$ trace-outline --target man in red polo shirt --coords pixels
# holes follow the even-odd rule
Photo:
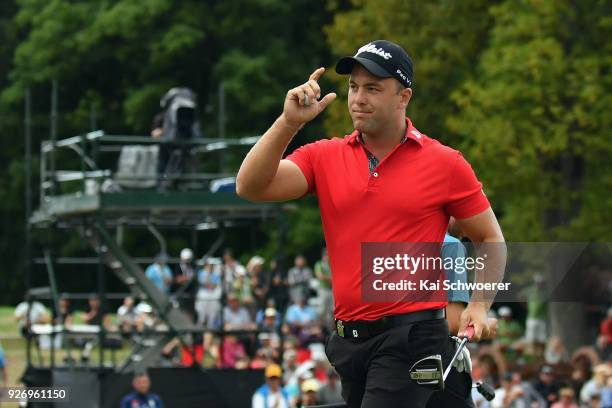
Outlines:
[[[322,97],[318,82],[325,68],[316,69],[307,82],[289,91],[285,99],[283,113],[245,157],[237,177],[237,191],[240,196],[255,201],[281,201],[299,198],[309,193],[317,194],[329,256],[335,305],[336,332],[331,335],[326,346],[327,355],[341,377],[344,397],[350,407],[410,406],[424,407],[432,391],[410,381],[408,372],[413,363],[431,354],[441,354],[446,367],[455,348],[448,340],[448,327],[444,317],[445,298],[426,300],[397,299],[381,302],[367,301],[362,298],[361,243],[442,243],[451,215],[471,240],[477,243],[503,243],[503,236],[489,203],[472,169],[459,152],[443,145],[417,130],[404,114],[412,96],[413,66],[411,59],[401,47],[389,41],[378,40],[361,47],[353,57],[342,58],[336,65],[336,72],[350,75],[349,83],[348,106],[355,130],[343,138],[325,139],[301,147],[281,161],[285,148],[300,128],[313,119],[336,98],[333,92]],[[487,312],[493,298],[483,293],[473,293],[472,300],[461,315],[460,336],[470,324],[475,330],[474,341],[488,333]],[[497,282],[501,280],[505,255],[504,251],[488,259],[484,274],[477,275],[478,281]],[[471,406],[468,383],[453,391],[467,406]]]

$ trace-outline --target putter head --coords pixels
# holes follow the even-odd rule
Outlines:
[[[479,381],[475,384],[478,392],[488,401],[492,401],[495,397],[495,390],[489,385],[485,383]]]
[[[444,390],[443,371],[442,359],[441,355],[437,354],[435,355],[431,355],[421,359],[414,363],[409,372],[410,374],[410,379],[419,385],[428,388],[441,391]]]

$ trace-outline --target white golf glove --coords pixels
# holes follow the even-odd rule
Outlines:
[[[458,372],[465,372],[471,375],[472,370],[472,366],[470,353],[467,347],[463,347],[463,349],[454,362],[453,365]],[[455,336],[451,336],[451,338],[455,343],[456,350],[459,346],[461,342],[460,338]]]

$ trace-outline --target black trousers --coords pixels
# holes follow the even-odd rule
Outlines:
[[[342,384],[342,395],[349,408],[407,407],[418,408],[445,406],[450,407],[474,407],[471,397],[471,380],[468,375],[453,370],[446,383],[446,390],[442,393],[420,386],[409,379],[409,369],[417,360],[433,354],[442,354],[444,368],[448,365],[455,350],[454,342],[449,337],[448,325],[445,319],[425,321],[406,326],[395,327],[369,339],[352,339],[339,337],[335,332],[330,335],[326,344],[326,354],[340,376]],[[434,397],[433,405],[428,405],[428,401],[433,394],[444,394]],[[446,401],[452,401],[450,406]]]

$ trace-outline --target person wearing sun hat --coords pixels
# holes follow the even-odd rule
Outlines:
[[[276,364],[269,364],[264,370],[266,382],[256,390],[252,398],[252,408],[289,408],[289,398],[287,394],[283,389],[281,385],[282,371],[281,367]]]

